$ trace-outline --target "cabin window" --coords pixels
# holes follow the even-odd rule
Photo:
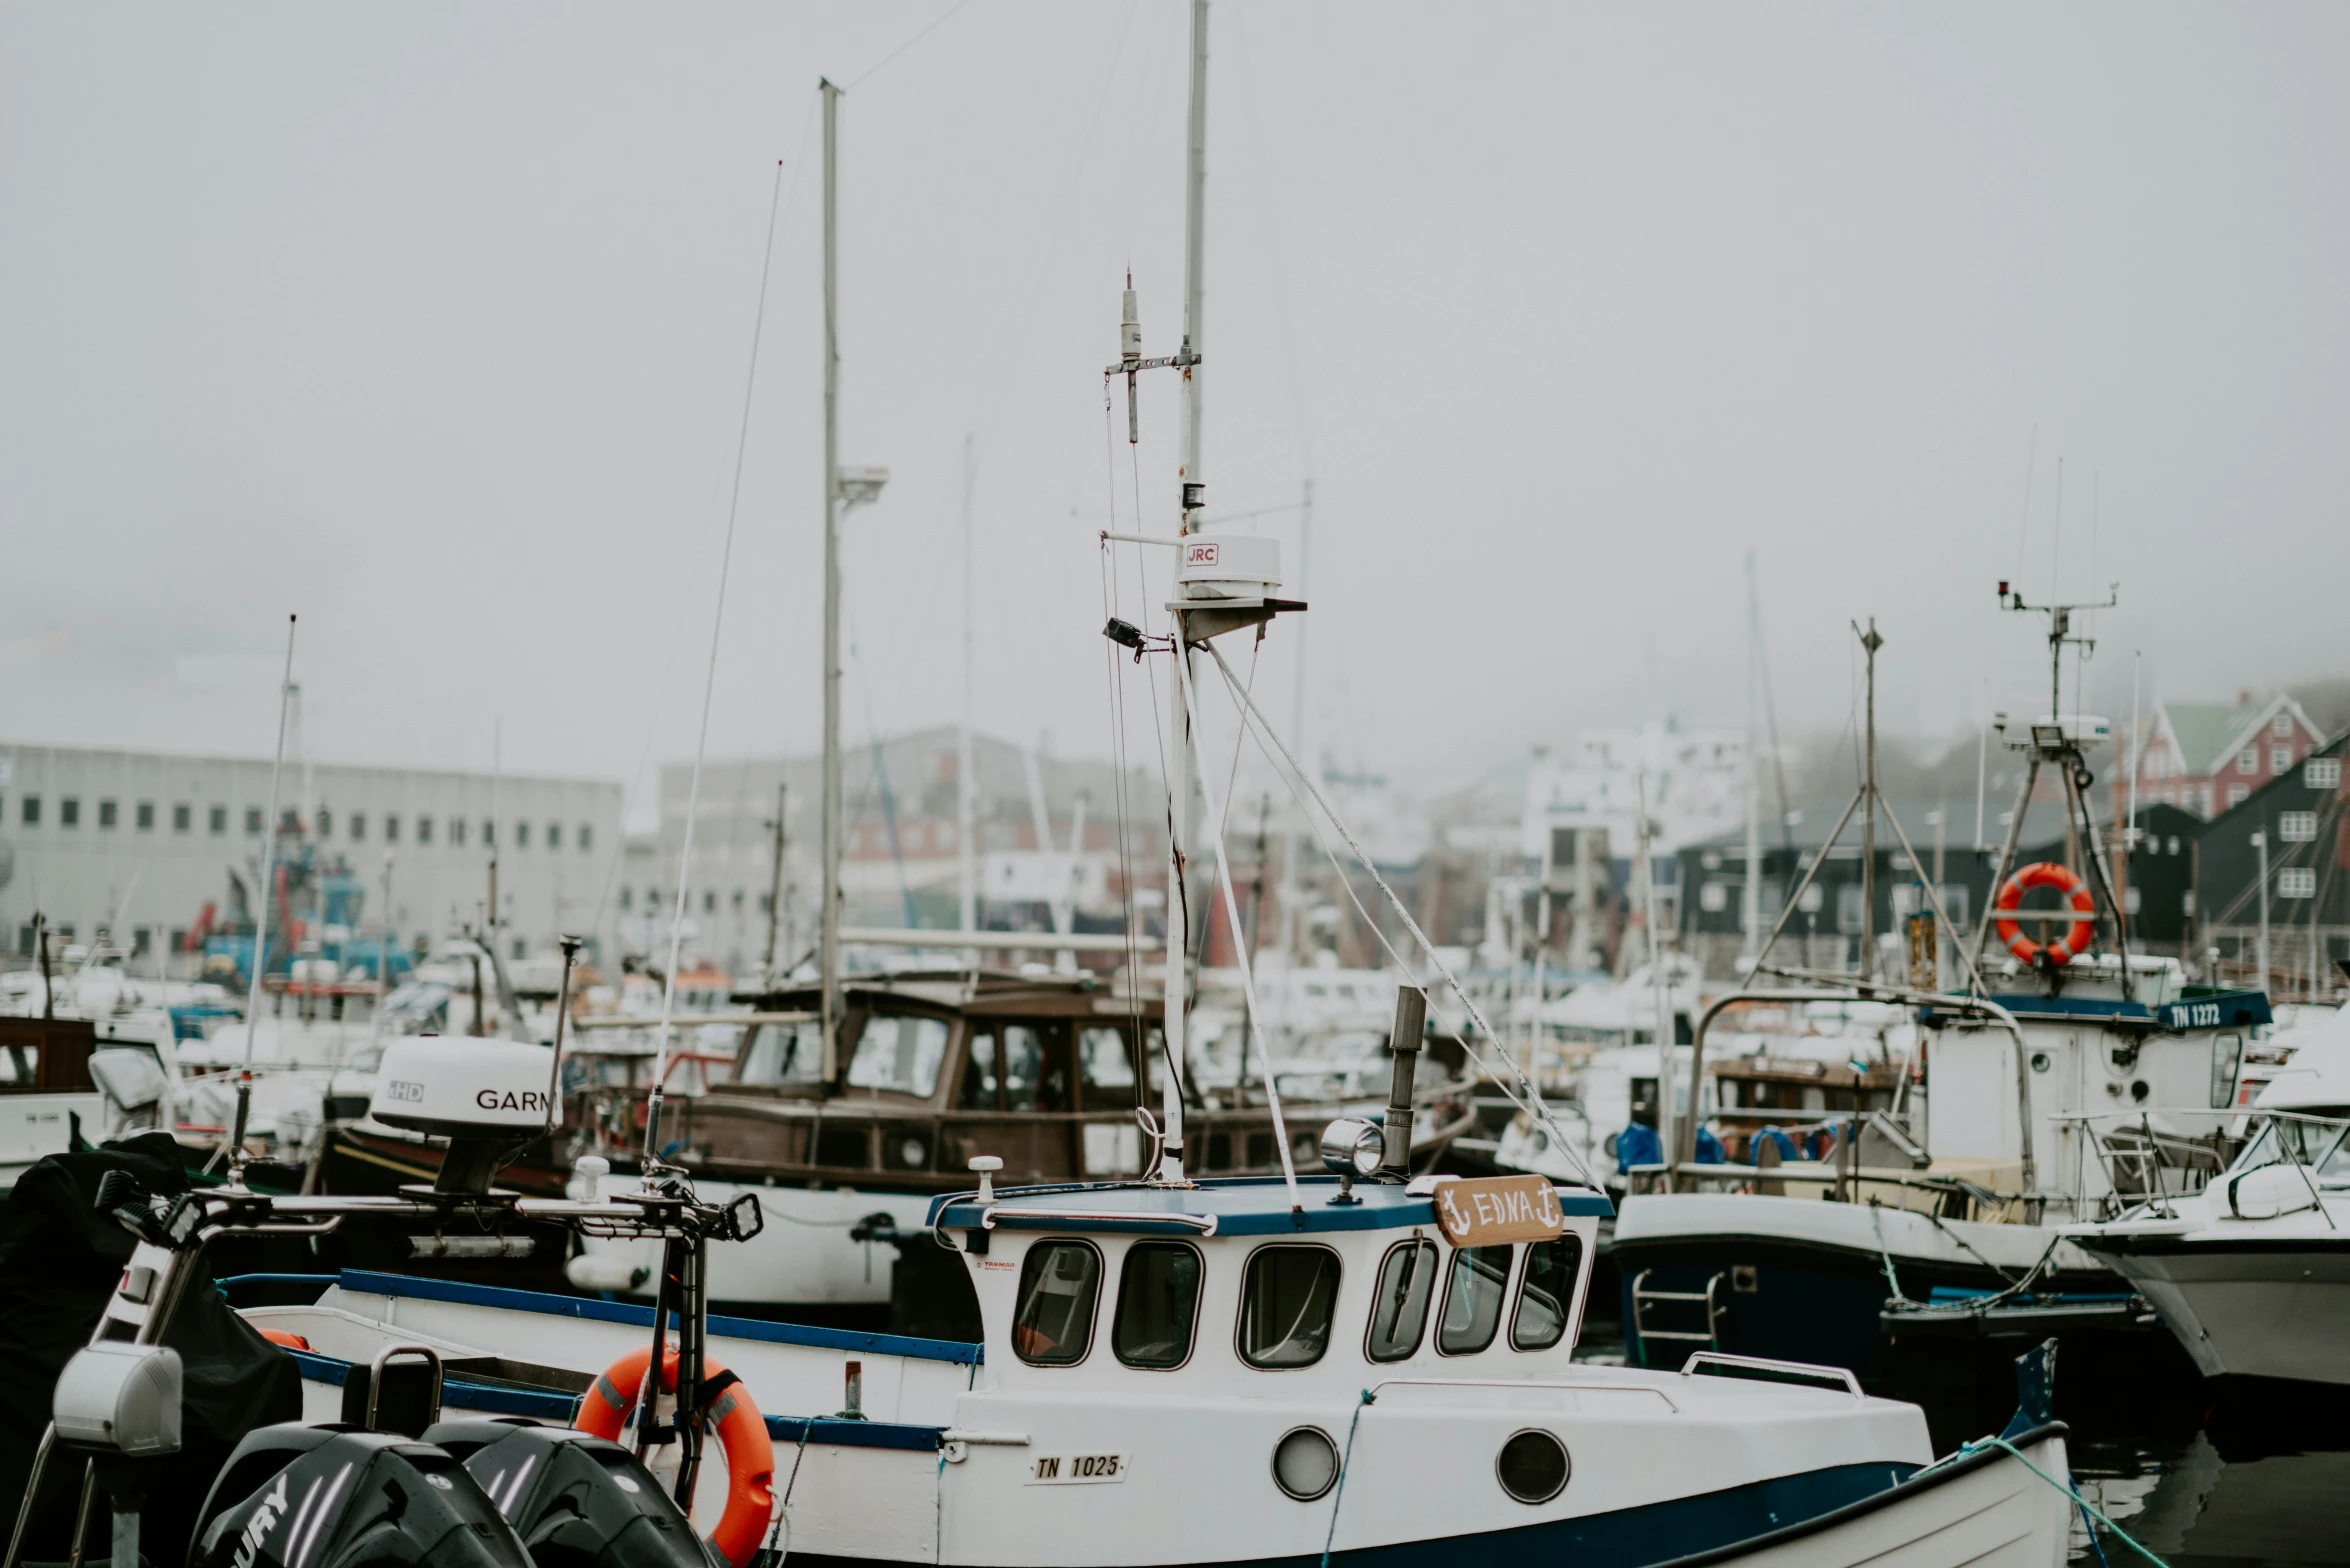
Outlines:
[[[1517,1350],[1539,1350],[1554,1347],[1565,1333],[1573,1307],[1583,1250],[1580,1236],[1570,1231],[1551,1241],[1531,1244],[1512,1322],[1511,1344]]]
[[[1048,1025],[1006,1024],[1000,1030],[1000,1066],[1006,1109],[1016,1111],[1066,1112],[1073,1109],[1067,1051],[1067,1034]]]
[[[798,1023],[754,1025],[741,1058],[735,1081],[748,1085],[814,1084],[820,1080],[822,1067],[821,1024],[812,1020]]]
[[[943,1020],[919,1015],[874,1014],[867,1019],[846,1076],[849,1087],[929,1098],[936,1088],[948,1036],[948,1026]]]
[[[969,1051],[957,1100],[957,1109],[969,1111],[994,1111],[999,1106],[999,1075],[997,1069],[997,1040],[992,1032],[976,1031],[971,1035]]]
[[[1438,1351],[1448,1355],[1473,1354],[1485,1350],[1495,1336],[1510,1270],[1512,1246],[1500,1245],[1455,1250],[1437,1335]]]
[[[1082,1361],[1088,1352],[1099,1284],[1100,1258],[1093,1246],[1077,1241],[1047,1241],[1031,1246],[1023,1265],[1018,1307],[1012,1332],[1013,1348],[1024,1361],[1041,1366],[1072,1365]]]
[[[1113,1349],[1120,1363],[1140,1369],[1173,1369],[1189,1359],[1196,1320],[1202,1268],[1198,1250],[1180,1243],[1140,1242],[1130,1247],[1123,1261],[1116,1321],[1113,1332]]]
[[[1426,1241],[1410,1241],[1391,1248],[1381,1263],[1375,1290],[1366,1354],[1372,1362],[1391,1362],[1409,1358],[1416,1352],[1421,1341],[1438,1268],[1435,1245]]]
[[[1251,1366],[1267,1369],[1292,1369],[1318,1363],[1327,1347],[1333,1323],[1340,1264],[1336,1253],[1319,1246],[1273,1245],[1260,1248],[1250,1256],[1245,1275],[1238,1334],[1240,1356]]]
[[[1077,1054],[1083,1103],[1086,1109],[1123,1108],[1136,1103],[1136,1079],[1126,1033],[1115,1027],[1085,1026],[1078,1029]]]

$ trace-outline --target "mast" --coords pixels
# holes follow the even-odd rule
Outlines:
[[[1174,633],[1171,700],[1169,707],[1170,860],[1166,926],[1167,949],[1164,989],[1164,1031],[1170,1058],[1161,1097],[1166,1139],[1160,1173],[1163,1182],[1185,1181],[1181,1090],[1177,1075],[1189,1067],[1185,1018],[1190,975],[1187,948],[1190,920],[1184,879],[1193,771],[1189,725],[1191,657],[1187,614],[1180,607],[1171,611]],[[1181,356],[1196,359],[1204,347],[1204,210],[1208,12],[1208,0],[1193,0],[1187,136],[1184,335]],[[1179,467],[1179,539],[1194,533],[1202,498],[1201,441],[1202,381],[1198,363],[1184,364]]]
[[[963,671],[961,719],[958,736],[957,807],[960,928],[966,932],[976,929],[977,903],[976,863],[974,846],[976,791],[973,726],[975,708],[974,609],[974,541],[973,502],[975,462],[973,438],[967,431],[964,444],[962,514],[963,620]]]
[[[1304,926],[1300,905],[1301,895],[1297,873],[1298,845],[1294,810],[1285,812],[1281,849],[1282,859],[1279,899],[1281,918],[1281,949],[1292,968],[1301,961]],[[1312,755],[1306,731],[1306,704],[1308,681],[1308,643],[1302,617],[1296,630],[1297,648],[1293,684],[1291,739],[1302,756]],[[1309,477],[1302,482],[1297,579],[1298,597],[1308,597],[1309,584],[1307,578],[1313,508],[1313,481]]]
[[[1875,978],[1876,819],[1878,810],[1876,752],[1874,658],[1883,641],[1875,629],[1873,615],[1861,640],[1866,656],[1866,753],[1864,782],[1862,878],[1863,884],[1861,976],[1867,981]]]
[[[761,971],[763,984],[771,986],[776,983],[775,966],[783,898],[783,872],[786,844],[785,823],[788,783],[779,783],[776,813],[770,825],[772,836],[771,877],[768,901],[768,925]]]
[[[1761,936],[1760,755],[1758,715],[1759,667],[1759,620],[1754,557],[1751,550],[1745,558],[1749,604],[1747,685],[1744,874],[1741,903],[1741,974],[1752,974]]]
[[[274,860],[278,827],[279,795],[293,685],[291,675],[297,617],[289,615],[287,651],[280,691],[280,719],[273,767],[255,914],[255,938],[247,1009],[244,1057],[237,1084],[234,1124],[228,1152],[233,1184],[240,1185],[245,1158],[243,1143],[249,1117],[252,1075],[251,1069],[265,964],[270,892],[274,882]],[[44,996],[50,991],[45,974]]]
[[[821,79],[823,166],[822,195],[823,389],[824,637],[820,905],[820,935],[822,1075],[827,1084],[835,1077],[839,1015],[842,818],[840,730],[840,641],[839,476],[837,421],[839,365],[837,293],[837,105],[841,90],[827,79]]]

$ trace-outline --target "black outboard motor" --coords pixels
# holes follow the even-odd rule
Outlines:
[[[425,1432],[425,1440],[458,1458],[524,1542],[536,1568],[730,1568],[697,1534],[686,1516],[626,1447],[579,1431],[494,1419],[443,1422]]]
[[[515,1533],[457,1458],[440,1448],[401,1436],[328,1424],[275,1426],[254,1432],[238,1445],[204,1505],[188,1568],[369,1568],[373,1565],[431,1564],[433,1568],[531,1568],[531,1559]]]

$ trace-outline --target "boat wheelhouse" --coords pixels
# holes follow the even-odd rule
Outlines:
[[[731,1074],[699,1094],[667,1102],[661,1155],[721,1201],[756,1188],[774,1222],[756,1241],[713,1257],[715,1297],[726,1302],[848,1305],[889,1302],[897,1255],[888,1238],[925,1229],[932,1198],[968,1186],[971,1159],[994,1158],[1012,1182],[1112,1181],[1144,1175],[1152,1144],[1135,1113],[1160,1095],[1167,1059],[1158,1003],[1099,989],[1090,978],[981,972],[894,978],[844,987],[841,1044],[828,1079],[814,988],[787,989],[750,998],[759,1022],[743,1025]],[[1271,1174],[1283,1165],[1275,1119],[1258,1086],[1209,1090],[1182,1083],[1189,1168],[1206,1175]],[[619,1169],[604,1181],[627,1182],[642,1128],[643,1090],[594,1085],[570,1095],[576,1154],[603,1156]],[[636,1291],[653,1266],[641,1247],[592,1240],[570,1276],[579,1288]],[[1449,1075],[1416,1094],[1416,1146],[1423,1160],[1466,1122],[1466,1094]],[[1335,1107],[1291,1106],[1289,1162],[1313,1161],[1316,1133]]]

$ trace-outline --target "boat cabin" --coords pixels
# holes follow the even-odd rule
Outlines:
[[[932,1204],[931,1223],[963,1253],[980,1303],[991,1382],[1010,1396],[1115,1392],[1184,1369],[1193,1397],[1349,1393],[1396,1380],[1554,1378],[1570,1370],[1600,1220],[1614,1211],[1604,1194],[1527,1177],[1475,1180],[1420,1176],[1407,1185],[1343,1186],[1337,1176],[1300,1176],[1295,1210],[1280,1178],[1210,1178],[1187,1190],[1147,1185],[1033,1188],[951,1195]]]
[[[944,1192],[967,1186],[970,1159],[993,1155],[1014,1181],[1114,1180],[1141,1176],[1148,1148],[1135,1107],[1158,1107],[1165,1057],[1159,1005],[1099,990],[1090,977],[1010,975],[984,972],[852,982],[843,988],[839,1050],[827,1078],[816,989],[805,986],[749,998],[760,1021],[742,1025],[731,1071],[699,1095],[671,1098],[664,1111],[665,1157],[702,1175],[728,1180]],[[1201,1174],[1271,1172],[1280,1167],[1273,1123],[1259,1091],[1207,1094],[1186,1082],[1188,1168]],[[616,1164],[629,1164],[641,1134],[642,1090],[589,1086],[576,1095],[572,1125],[590,1128]],[[1293,1161],[1306,1163],[1329,1107],[1298,1107],[1289,1119]]]

